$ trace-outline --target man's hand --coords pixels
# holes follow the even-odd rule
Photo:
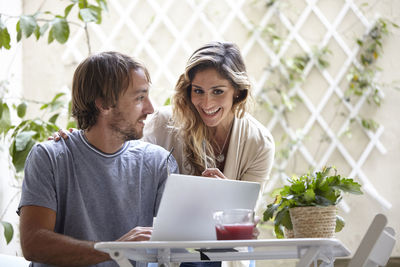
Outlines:
[[[152,232],[153,228],[151,227],[141,227],[139,226],[134,228],[124,235],[117,240],[118,241],[146,241],[150,239]]]
[[[260,220],[259,216],[255,216],[254,219],[253,237],[253,239],[258,239],[258,237],[260,233],[257,227],[257,225],[260,221]]]
[[[207,168],[207,169],[203,171],[201,175],[205,177],[217,178],[222,179],[229,179],[217,168]]]

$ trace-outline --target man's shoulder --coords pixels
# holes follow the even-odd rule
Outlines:
[[[145,141],[139,140],[135,140],[133,141],[129,141],[129,147],[128,149],[132,151],[139,151],[143,153],[150,154],[154,153],[162,155],[170,152],[167,151],[167,150],[160,146],[155,144],[150,143]]]
[[[38,143],[33,146],[32,150],[41,151],[45,151],[48,153],[55,153],[68,149],[68,147],[70,147],[72,143],[76,143],[79,137],[79,131],[75,131],[72,133],[70,133],[67,140],[61,139],[57,141],[52,140],[48,140]]]

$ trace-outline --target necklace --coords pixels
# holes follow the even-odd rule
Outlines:
[[[224,162],[225,158],[225,155],[223,153],[226,143],[231,131],[233,124],[233,120],[231,124],[231,125],[227,134],[225,140],[221,149],[220,148],[217,142],[216,143],[217,146],[219,151],[217,152],[219,153],[216,157],[217,162],[220,163]]]

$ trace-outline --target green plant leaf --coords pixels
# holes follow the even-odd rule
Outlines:
[[[18,134],[15,139],[15,145],[16,151],[21,151],[25,150],[27,146],[30,142],[31,141],[33,136],[37,134],[37,132],[33,131],[23,131]]]
[[[69,25],[65,18],[60,17],[56,17],[52,22],[51,31],[54,38],[55,39],[60,43],[63,44],[68,40],[70,31],[69,29]]]
[[[23,118],[25,116],[27,108],[27,104],[24,102],[23,102],[19,104],[17,108],[17,114],[19,118]]]
[[[80,10],[79,12],[80,16],[84,22],[97,22],[98,18],[98,14],[97,10],[96,10],[92,8],[85,8]]]
[[[41,26],[37,25],[34,31],[34,35],[35,35],[37,41],[39,39],[41,35],[40,32],[40,27]]]
[[[361,121],[361,123],[364,128],[372,131],[376,131],[378,129],[379,125],[379,124],[372,119],[366,119],[362,118]]]
[[[50,107],[50,111],[52,112],[59,109],[65,105],[64,101],[60,101],[59,98],[65,95],[65,93],[57,93],[50,102],[44,105],[43,105],[41,109],[43,109],[49,107]]]
[[[296,181],[292,184],[291,188],[291,192],[298,194],[304,192],[305,192],[306,188],[305,189],[305,185],[302,181],[298,180],[300,181]]]
[[[275,225],[274,228],[274,232],[277,238],[279,239],[283,239],[284,237],[284,227],[281,225]]]
[[[49,27],[49,23],[46,22],[46,23],[41,26],[40,29],[40,35],[43,36]]]
[[[10,147],[10,154],[12,158],[12,162],[17,172],[19,172],[23,171],[25,165],[26,159],[30,151],[35,144],[35,141],[31,139],[30,139],[24,150],[20,151],[16,151],[15,146],[15,141],[10,145],[13,147]]]
[[[48,36],[48,44],[51,44],[54,40],[54,33],[53,28],[50,28],[50,30]]]
[[[29,15],[21,15],[20,18],[20,23],[19,25],[22,31],[22,32],[25,36],[27,38],[31,36],[37,26],[37,24],[36,20],[33,16]]]
[[[77,123],[74,121],[69,121],[67,124],[66,128],[68,129],[73,128],[77,128]]]
[[[304,200],[307,202],[311,202],[315,200],[315,193],[313,189],[307,189],[304,194]]]
[[[348,179],[342,178],[340,184],[334,187],[344,192],[360,195],[364,193],[361,191],[361,185],[353,180],[354,179]]]
[[[47,131],[43,131],[41,137],[40,136],[40,141],[43,140],[43,136],[45,138],[47,138],[48,135],[53,135],[51,134],[57,131],[58,131],[59,127],[58,127],[53,123],[51,122],[47,124],[45,128],[46,128]],[[54,117],[59,115],[60,114],[56,114],[49,119],[53,120],[57,120],[57,118],[52,118]]]
[[[10,223],[5,221],[1,221],[2,224],[4,229],[4,236],[6,240],[6,242],[8,245],[11,241],[13,237],[14,232],[13,227]]]
[[[0,133],[3,133],[7,131],[11,126],[11,122],[10,111],[8,105],[5,103],[3,103],[2,106],[2,111],[0,119]]]
[[[71,10],[75,4],[71,4],[67,6],[64,10],[64,19],[65,17],[66,19],[69,14]]]
[[[22,31],[17,31],[17,39],[16,37],[17,41],[18,43],[22,38]]]
[[[102,10],[108,11],[108,8],[106,0],[96,0],[96,1]]]
[[[335,232],[340,232],[343,228],[345,226],[345,222],[343,218],[341,216],[337,215],[336,216],[336,221]]]
[[[59,116],[59,113],[56,114],[54,114],[49,120],[49,122],[53,123],[54,125]]]
[[[163,105],[166,106],[170,105],[171,103],[171,99],[169,96],[165,101]]]
[[[315,200],[315,204],[321,206],[328,206],[337,204],[337,197],[333,196],[324,196],[316,195]]]
[[[274,214],[277,210],[280,205],[280,203],[278,204],[269,204],[263,215],[263,220],[266,221],[267,221],[273,218]]]
[[[7,28],[3,25],[2,24],[1,19],[0,21],[0,48],[4,47],[6,49],[10,49],[10,35]]]
[[[49,105],[51,113],[52,112],[56,110],[58,110],[66,105],[65,104],[63,101],[56,101],[54,102],[53,102]]]
[[[79,3],[79,8],[82,9],[87,7],[88,5],[88,1],[86,0],[80,0],[76,1]]]

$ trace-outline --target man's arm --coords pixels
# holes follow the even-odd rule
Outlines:
[[[89,241],[78,240],[74,238],[54,232],[54,228],[56,217],[56,213],[50,209],[38,206],[23,206],[20,211],[20,234],[22,251],[26,259],[30,261],[40,262],[60,266],[81,266],[92,265],[97,263],[106,261],[110,259],[109,255],[94,249],[95,242]],[[150,239],[152,232],[152,227],[135,227],[116,241],[144,241]]]
[[[68,236],[60,234],[54,232],[56,213],[52,210],[47,208],[36,206],[23,206],[20,211],[20,234],[22,251],[25,258],[30,261],[40,262],[60,266],[81,266],[90,265],[105,261],[110,260],[109,254],[94,249],[94,242],[78,240]]]

